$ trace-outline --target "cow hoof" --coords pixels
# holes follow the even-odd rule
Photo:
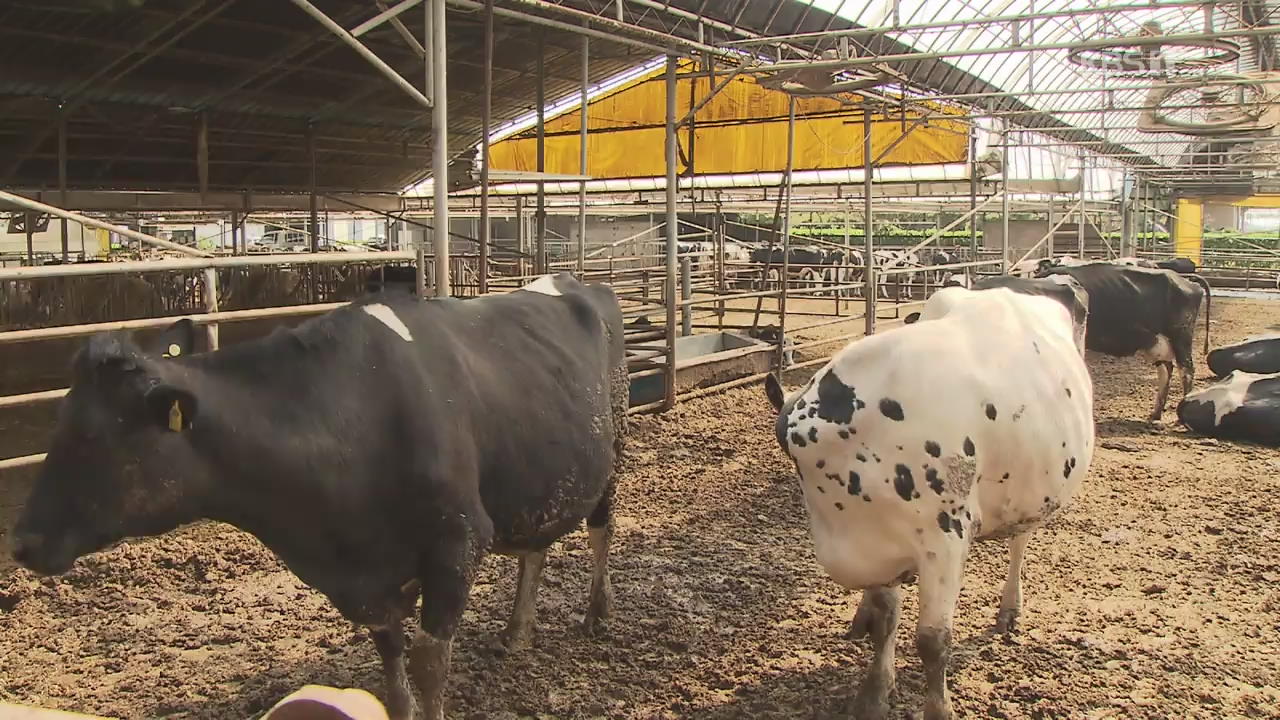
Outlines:
[[[859,693],[852,704],[851,713],[855,720],[884,720],[889,716],[890,708],[888,700],[892,687],[883,691],[877,688],[868,689],[864,687]]]
[[[598,638],[608,635],[608,623],[606,617],[593,617],[589,615],[583,621],[580,626],[583,633],[588,636]]]
[[[500,634],[497,642],[493,644],[492,649],[499,654],[515,653],[530,649],[533,645],[534,633],[530,630],[513,630],[509,627]]]
[[[1019,613],[1018,609],[1005,609],[998,613],[997,621],[994,629],[997,634],[1004,635],[1010,635],[1017,631],[1017,621]]]

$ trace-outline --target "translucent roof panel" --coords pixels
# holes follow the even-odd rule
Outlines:
[[[1210,33],[1220,42],[1238,45],[1238,57],[1205,70],[1203,60],[1221,49],[1164,45],[1164,62],[1201,61],[1182,64],[1170,77],[1189,85],[1202,82],[1206,72],[1235,74],[1235,85],[1217,86],[1216,95],[1194,87],[1165,99],[1162,105],[1171,117],[1206,117],[1206,104],[1243,96],[1241,74],[1258,71],[1258,57],[1268,57],[1274,50],[1258,53],[1254,46],[1274,40],[1259,40],[1251,28],[1272,22],[1277,10],[1274,2],[1263,2],[1210,6],[1200,3],[1079,0],[874,0],[866,3],[847,0],[795,0],[835,14],[921,53],[932,53],[946,63],[993,87],[991,91],[942,95],[1019,126],[1034,127],[1048,117],[1082,131],[1079,144],[1094,153],[1125,157],[1129,165],[1150,165],[1149,174],[1158,180],[1190,169],[1205,170],[1203,160],[1190,168],[1189,150],[1205,151],[1202,140],[1183,133],[1152,133],[1139,130],[1141,109],[1150,105],[1151,86],[1162,79],[1150,70],[1085,67],[1068,59],[1072,48],[1106,39],[1151,35],[1194,35]],[[938,91],[935,71],[928,77],[908,77],[917,88]]]

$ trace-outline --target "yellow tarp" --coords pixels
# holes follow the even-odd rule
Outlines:
[[[786,169],[788,94],[759,86],[752,78],[739,76],[697,113],[691,139],[688,127],[678,130],[681,172],[686,171],[691,153],[694,173],[711,174],[782,170]],[[664,148],[665,90],[662,70],[591,102],[588,108],[588,174],[597,178],[652,177],[665,174]],[[795,170],[862,168],[862,110],[827,97],[797,99]],[[914,129],[877,163],[881,165],[954,163],[966,160],[969,126],[938,111],[927,123]],[[579,173],[579,131],[581,114],[576,110],[546,122],[546,172],[573,174]],[[536,171],[536,140],[530,131],[491,146],[491,167],[501,170]],[[900,114],[873,115],[872,158],[878,157],[907,131],[921,114],[908,111],[904,120]],[[677,84],[677,120],[712,88],[711,77],[681,77]],[[718,73],[717,82],[728,73]]]
[[[1201,264],[1201,252],[1203,241],[1203,208],[1200,200],[1184,199],[1178,199],[1176,207],[1176,218],[1174,232],[1175,256],[1188,258],[1194,261],[1197,265]]]

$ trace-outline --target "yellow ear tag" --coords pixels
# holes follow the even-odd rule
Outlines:
[[[169,358],[181,356],[182,350],[181,346],[175,343],[173,343],[168,346],[167,350],[162,357]]]
[[[175,400],[169,412],[169,430],[176,432],[181,432],[183,425],[183,421],[182,412],[178,401]]]

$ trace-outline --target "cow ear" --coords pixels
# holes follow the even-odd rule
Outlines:
[[[766,395],[777,412],[781,410],[785,399],[785,395],[778,378],[776,374],[770,373],[765,380],[765,385]]]
[[[113,371],[131,372],[138,369],[143,359],[142,355],[130,336],[124,333],[115,332],[94,335],[86,343],[75,363],[78,371],[88,372]]]
[[[903,319],[904,324],[913,324],[920,319],[920,312],[912,312],[905,316]]]
[[[170,385],[160,384],[147,391],[145,398],[148,415],[157,426],[173,432],[183,432],[190,429],[197,415],[198,405],[195,396],[188,392]]]
[[[183,318],[174,323],[160,333],[150,344],[153,353],[166,358],[174,358],[186,355],[195,351],[196,332],[195,325],[189,318]]]

